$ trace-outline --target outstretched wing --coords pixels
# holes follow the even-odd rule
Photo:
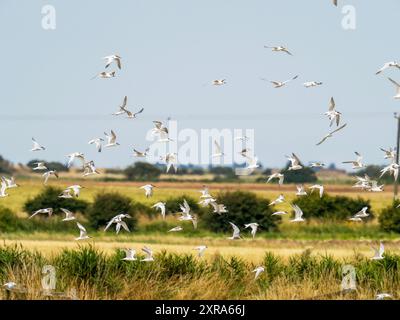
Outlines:
[[[347,124],[346,122],[345,124],[344,124],[330,133],[331,134],[333,134],[341,130],[348,125]]]
[[[240,232],[240,230],[236,225],[231,222],[229,222],[233,229],[233,235],[234,237],[239,236]]]
[[[329,136],[330,135],[327,135],[323,137],[321,141],[316,144],[316,146],[318,146],[322,144],[322,143],[326,141]]]

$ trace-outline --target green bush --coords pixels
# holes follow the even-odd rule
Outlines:
[[[10,209],[2,207],[0,207],[0,232],[6,232],[25,231],[26,229],[22,222],[22,219],[18,218]]]
[[[95,196],[94,201],[87,211],[87,217],[90,225],[94,228],[104,228],[109,221],[115,216],[122,213],[129,214],[131,218],[124,219],[128,226],[131,231],[134,230],[137,224],[137,220],[136,216],[137,212],[135,209],[135,205],[130,198],[120,194],[116,192],[111,192],[109,193],[100,193]]]
[[[124,171],[125,176],[128,180],[141,181],[157,181],[161,173],[161,170],[157,167],[149,163],[143,162],[137,162],[133,165],[127,167]]]
[[[49,219],[34,219],[20,218],[13,212],[9,208],[0,207],[0,233],[25,232],[37,232],[35,231],[58,232],[72,231],[76,232],[76,225],[73,223],[67,223],[61,221],[63,217],[54,216]]]
[[[13,166],[11,162],[5,159],[0,155],[0,173],[10,174],[14,172],[15,171]]]
[[[73,212],[79,212],[84,213],[88,207],[89,203],[83,200],[75,198],[68,198],[70,199],[62,198],[58,198],[62,191],[62,189],[53,187],[45,187],[44,190],[33,198],[26,201],[24,205],[24,211],[30,214],[37,210],[45,208],[53,208],[54,213],[61,213],[60,208],[65,208]]]
[[[253,192],[236,191],[230,192],[220,193],[216,198],[218,204],[224,204],[229,212],[220,215],[212,212],[209,208],[209,213],[203,216],[202,222],[206,228],[212,231],[219,232],[224,231],[222,232],[232,231],[232,228],[229,222],[233,222],[235,224],[242,230],[245,224],[255,222],[260,225],[260,231],[272,231],[277,229],[278,224],[282,219],[278,216],[272,216],[272,208],[268,206],[269,200],[258,198]]]
[[[288,170],[289,166],[289,162],[286,167],[283,169],[281,173],[283,173],[285,178],[284,179],[284,183],[312,183],[317,181],[317,177],[314,170],[308,167],[305,167],[302,163],[303,167],[303,168],[299,170]]]
[[[400,203],[400,201],[397,200],[392,203],[392,205],[387,207],[382,210],[379,216],[379,220],[380,228],[384,231],[400,233],[400,208],[396,208]]]
[[[370,201],[360,198],[355,199],[344,196],[331,196],[325,193],[320,199],[319,193],[314,191],[314,192],[306,196],[300,197],[294,200],[293,203],[298,205],[303,211],[305,219],[314,218],[327,219],[337,221],[342,220],[346,220],[358,212],[364,207],[368,207],[369,217],[363,219],[368,220],[373,219],[374,215],[371,211]]]

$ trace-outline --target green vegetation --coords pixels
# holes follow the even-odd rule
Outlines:
[[[78,212],[83,213],[87,210],[89,203],[85,201],[78,198],[59,198],[60,193],[61,195],[62,190],[61,188],[51,187],[45,187],[42,192],[34,197],[27,200],[24,205],[24,211],[29,214],[31,214],[36,211],[40,209],[49,208],[53,208],[54,214],[62,213],[61,208],[67,209],[73,212]]]
[[[303,168],[299,170],[288,170],[290,163],[288,163],[285,168],[280,172],[284,174],[285,178],[283,183],[312,183],[317,181],[317,177],[315,171],[312,169],[303,165]]]
[[[400,233],[400,208],[396,207],[400,205],[400,201],[396,200],[398,201],[394,201],[392,205],[387,207],[382,210],[379,216],[379,222],[382,230],[386,231],[387,232],[393,232]]]
[[[0,173],[5,174],[10,174],[14,172],[14,169],[11,162],[5,159],[0,155]]]
[[[303,211],[305,219],[316,218],[325,220],[346,220],[353,216],[364,207],[368,207],[369,216],[364,220],[371,220],[374,216],[373,212],[371,212],[371,206],[369,201],[361,198],[351,198],[344,196],[331,196],[325,192],[321,199],[317,191],[314,192],[305,196],[299,197],[292,202],[298,205]]]
[[[128,167],[124,170],[124,173],[127,179],[127,180],[136,181],[157,181],[159,177],[161,174],[161,170],[155,166],[149,163],[145,162],[137,162],[132,165]]]
[[[43,231],[51,233],[59,233],[76,231],[76,225],[71,223],[61,222],[62,218],[56,216],[49,219],[46,217],[35,217],[34,219],[22,218],[17,217],[10,209],[6,208],[0,206],[0,233],[30,233],[34,232]]]
[[[281,219],[277,216],[272,216],[272,208],[268,206],[269,199],[262,199],[256,196],[254,193],[241,191],[237,191],[231,192],[220,193],[217,197],[217,203],[223,203],[229,212],[221,214],[215,213],[210,213],[202,217],[203,223],[207,229],[215,232],[232,231],[232,228],[228,222],[232,222],[241,228],[246,224],[254,222],[258,223],[261,229],[265,232],[277,230],[277,226]]]
[[[87,218],[89,223],[92,228],[98,229],[102,227],[104,228],[109,221],[115,216],[119,214],[128,214],[132,217],[124,220],[128,226],[130,230],[134,230],[136,228],[137,220],[137,212],[131,199],[116,192],[112,192],[108,193],[100,193],[95,196],[94,201],[88,210],[87,214]]]

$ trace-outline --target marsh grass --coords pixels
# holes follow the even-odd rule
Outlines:
[[[216,253],[210,260],[203,260],[191,254],[178,254],[161,251],[155,255],[155,261],[149,263],[138,261],[122,261],[123,254],[122,250],[115,250],[113,254],[108,255],[92,245],[83,245],[74,250],[68,249],[50,257],[44,257],[40,253],[28,250],[18,245],[0,247],[0,283],[14,281],[26,289],[23,293],[15,292],[8,295],[4,289],[0,291],[0,299],[60,299],[61,296],[46,297],[41,290],[42,268],[45,264],[53,265],[56,270],[57,284],[56,291],[68,293],[75,288],[78,299],[373,299],[378,292],[391,292],[396,298],[400,293],[400,256],[388,253],[383,260],[373,261],[357,255],[344,259],[336,259],[327,255],[314,255],[308,250],[284,260],[268,251],[259,263],[252,263],[236,257],[224,257]],[[340,293],[341,269],[344,264],[352,264],[356,270],[358,290],[350,294]],[[263,265],[266,271],[255,281],[251,271],[258,265]],[[138,258],[143,258],[139,253]]]

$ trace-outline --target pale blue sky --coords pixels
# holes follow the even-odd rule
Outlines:
[[[335,8],[329,0],[278,1],[250,0],[189,1],[185,0],[80,1],[40,0],[1,0],[0,5],[0,38],[2,42],[2,71],[0,97],[0,123],[3,133],[0,154],[15,162],[26,162],[34,157],[64,161],[67,153],[82,151],[99,166],[124,166],[133,162],[132,147],[143,148],[148,144],[144,138],[154,119],[164,120],[169,116],[179,121],[179,128],[232,128],[255,129],[255,152],[265,166],[280,167],[286,163],[284,155],[294,151],[305,162],[319,160],[329,163],[352,159],[355,150],[363,154],[367,163],[384,163],[379,147],[394,146],[396,125],[392,113],[400,108],[400,101],[393,100],[394,86],[383,76],[376,76],[375,72],[384,62],[400,59],[400,43],[398,39],[400,4],[399,0],[363,1],[339,0],[340,5],[354,5],[356,10],[357,30],[347,31],[341,27],[341,7]],[[332,95],[349,127],[319,147],[314,144],[329,131],[329,121],[323,116]],[[114,80],[89,79],[104,68],[101,57],[117,52],[123,57],[123,69]],[[121,147],[98,154],[86,142],[112,128],[118,133]],[[133,111],[141,105],[145,110],[141,118],[133,121],[111,117],[124,95],[128,95]],[[56,30],[46,31],[41,26],[41,9],[47,3],[56,8]],[[283,80],[299,73],[299,79],[280,89],[273,89],[267,82],[259,81],[260,77]],[[295,56],[271,52],[263,48],[264,44],[288,46]],[[30,153],[32,135],[48,149],[39,155]],[[208,81],[226,77],[228,84],[222,87],[202,86]],[[324,81],[322,88],[305,89],[301,83],[313,80]],[[385,73],[400,82],[400,70],[390,70]]]

